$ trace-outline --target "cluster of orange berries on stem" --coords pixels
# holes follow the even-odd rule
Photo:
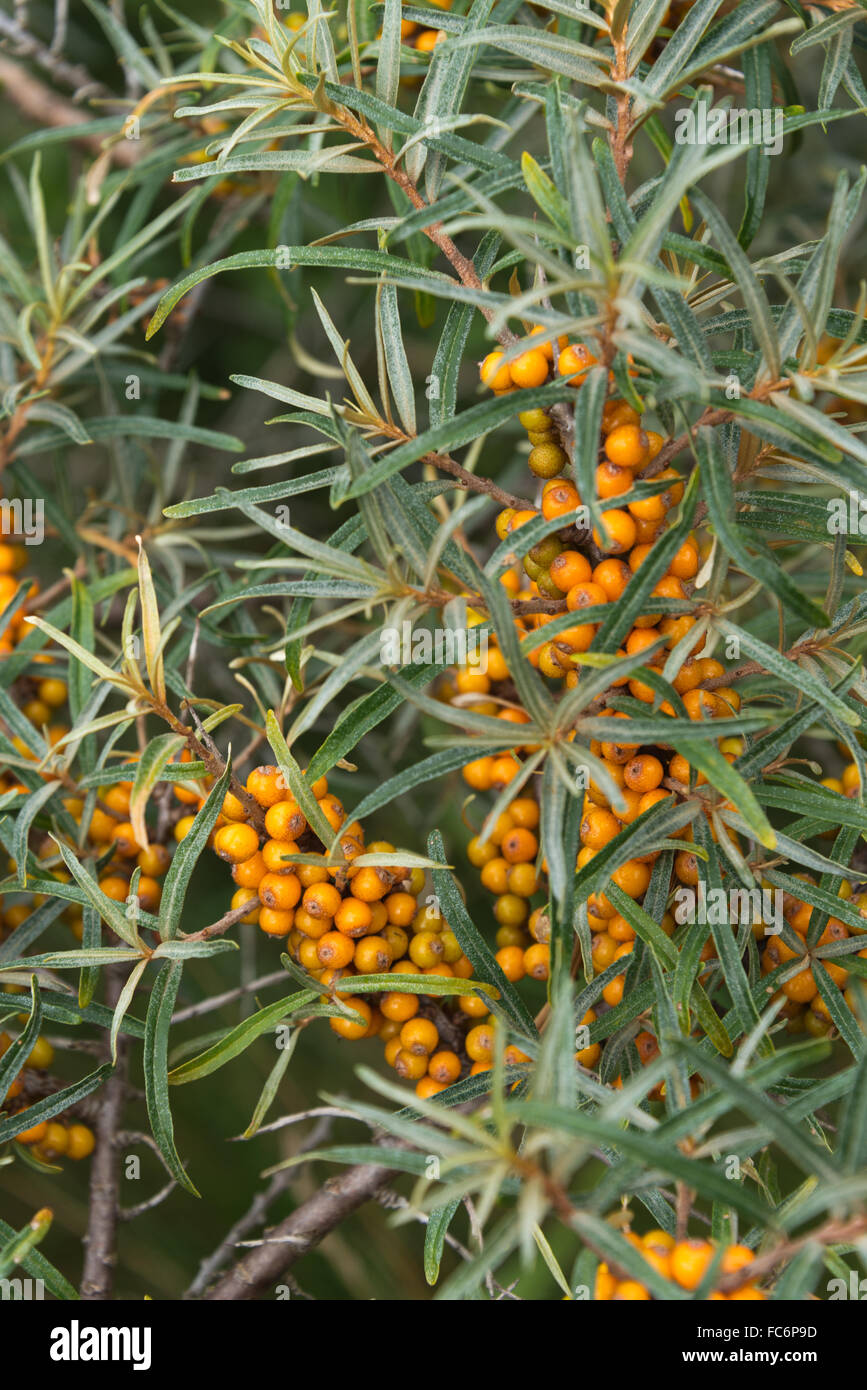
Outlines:
[[[385,1044],[386,1061],[426,1099],[465,1076],[490,1065],[490,1050],[473,1034],[478,1018],[487,1018],[490,1004],[477,993],[446,996],[401,988],[408,977],[431,976],[468,981],[474,970],[430,894],[424,903],[425,871],[391,862],[398,850],[388,841],[366,842],[360,822],[346,822],[344,808],[323,777],[311,783],[312,796],[337,838],[338,862],[333,862],[275,765],[263,765],[250,772],[245,789],[264,812],[264,837],[250,821],[239,797],[227,795],[212,841],[215,852],[231,865],[236,888],[231,909],[249,909],[240,920],[257,924],[267,935],[285,940],[290,957],[324,988],[323,1002],[343,1002],[352,1013],[330,1017],[330,1027],[341,1038],[355,1041],[376,1036]],[[355,995],[352,978],[386,974],[394,977],[395,988]],[[387,865],[356,864],[362,856],[389,856]],[[528,1060],[514,1048],[509,1060]]]
[[[49,1121],[39,1121],[27,1128],[19,1131],[14,1142],[27,1149],[42,1162],[51,1163],[64,1156],[74,1160],[84,1159],[92,1153],[95,1145],[95,1135],[87,1125],[64,1117],[56,1117]],[[54,1050],[46,1038],[40,1036],[35,1042],[18,1076],[13,1079],[9,1087],[4,1104],[11,1114],[21,1114],[29,1108],[28,1079],[32,1073],[45,1071],[53,1062]],[[1,1032],[0,1037],[0,1059],[4,1056],[13,1042],[8,1033]]]
[[[631,1231],[624,1234],[655,1271],[685,1290],[693,1292],[699,1287],[717,1255],[717,1248],[709,1240],[689,1239],[677,1241],[665,1231],[653,1230],[640,1237]],[[594,1293],[595,1301],[649,1301],[653,1296],[640,1280],[633,1277],[617,1278],[604,1261],[597,1268]],[[757,1256],[748,1245],[735,1243],[724,1246],[718,1267],[718,1276],[731,1276],[751,1265]],[[767,1297],[754,1280],[746,1278],[726,1293],[714,1288],[708,1295],[709,1300],[764,1301]]]

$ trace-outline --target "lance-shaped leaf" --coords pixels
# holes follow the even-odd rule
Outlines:
[[[504,1009],[522,1035],[536,1036],[536,1027],[527,1008],[514,986],[505,976],[489,947],[470,918],[450,872],[446,869],[433,869],[433,879],[442,912],[465,954],[472,964],[480,980],[495,987],[499,991]],[[435,830],[428,838],[428,851],[431,858],[440,864],[445,860],[445,852],[441,834]]]
[[[98,886],[95,880],[85,869],[71,849],[63,842],[52,836],[71,875],[90,903],[116,935],[140,955],[146,950],[139,935],[135,919],[128,916],[121,905],[106,895]]]
[[[169,1073],[168,1080],[170,1085],[182,1085],[209,1075],[237,1056],[264,1034],[272,1032],[285,1020],[303,1011],[318,1000],[318,993],[312,989],[299,991],[262,1008],[229,1031],[217,1042],[203,1052],[178,1066]]]
[[[175,1147],[174,1130],[169,1099],[167,1059],[170,1027],[183,967],[182,962],[168,962],[160,971],[154,984],[146,1020],[143,1055],[143,1066],[147,1109],[153,1135],[165,1164],[171,1174],[186,1191],[195,1196],[200,1196],[186,1172]]]
[[[88,651],[68,635],[37,616],[29,616],[24,620],[29,624],[66,649],[76,660],[99,676],[129,696],[139,693],[137,687],[125,676],[113,670],[92,653]]]
[[[165,704],[166,694],[163,654],[161,644],[161,628],[158,602],[148,559],[141,543],[141,538],[137,537],[139,548],[138,561],[139,595],[140,600],[145,661],[152,692],[161,703]]]
[[[313,794],[310,784],[289,749],[273,711],[268,711],[266,721],[268,740],[288,789],[297,802],[307,821],[326,849],[331,846],[335,833]]]
[[[137,764],[133,786],[130,796],[129,815],[137,843],[145,850],[148,846],[148,836],[145,813],[148,800],[166,765],[186,741],[181,735],[163,734],[149,741]]]
[[[194,868],[206,845],[221,809],[231,774],[230,761],[210,792],[204,804],[197,813],[188,833],[177,847],[164,881],[158,916],[160,937],[163,942],[178,936],[186,893]]]
[[[105,1063],[83,1079],[34,1102],[24,1110],[0,1119],[0,1144],[12,1139],[23,1131],[46,1120],[52,1119],[78,1104],[99,1088],[112,1072],[113,1068],[109,1063]]]
[[[695,447],[701,466],[709,515],[723,548],[745,572],[777,596],[781,602],[813,627],[826,628],[831,621],[821,606],[807,597],[803,591],[767,553],[758,551],[752,538],[748,544],[735,520],[732,483],[728,464],[722,453],[717,433],[703,426],[696,431]]]
[[[0,1106],[4,1102],[10,1087],[26,1062],[39,1035],[42,1019],[42,1008],[37,977],[33,974],[30,981],[31,993],[31,1009],[25,1027],[20,1035],[10,1044],[0,1060]]]

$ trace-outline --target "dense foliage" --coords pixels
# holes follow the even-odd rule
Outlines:
[[[58,1298],[304,1296],[289,1266],[322,1297],[661,1299],[837,1297],[863,1261],[867,1231],[867,957],[865,601],[862,592],[867,334],[856,249],[864,226],[862,8],[786,0],[456,0],[452,7],[357,1],[295,13],[268,0],[223,0],[219,16],[157,0],[149,8],[87,0],[78,8],[27,3],[0,17],[6,134],[0,313],[2,528],[0,543],[0,837],[9,863],[0,890],[0,1157],[11,1200],[0,1222],[0,1278],[20,1268]],[[134,1251],[173,1250],[172,1271],[112,1274],[119,1223],[128,1216]],[[87,1215],[61,1195],[90,1171]],[[347,1223],[331,1258],[302,1255]],[[254,1243],[275,1221],[296,1246]],[[144,1160],[149,1196],[130,1196]]]

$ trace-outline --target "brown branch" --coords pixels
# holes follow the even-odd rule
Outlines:
[[[609,141],[616,170],[621,184],[625,185],[628,168],[632,158],[633,149],[630,130],[631,98],[627,92],[619,91],[615,97],[616,116],[614,128],[609,134]],[[628,46],[627,33],[625,29],[617,36],[611,35],[614,52],[614,61],[611,66],[610,73],[613,82],[624,83],[628,76]]]
[[[397,1174],[397,1170],[378,1165],[359,1165],[348,1169],[328,1182],[267,1234],[264,1244],[255,1247],[238,1261],[204,1297],[209,1301],[250,1301],[278,1281],[304,1255],[321,1243],[331,1231],[384,1188]]]
[[[270,1208],[299,1172],[299,1165],[290,1169],[284,1168],[273,1174],[268,1186],[254,1196],[250,1205],[240,1218],[234,1223],[216,1249],[201,1262],[197,1274],[183,1297],[188,1300],[201,1297],[222,1266],[228,1261],[237,1245],[254,1229],[264,1221]],[[295,1156],[314,1149],[327,1137],[332,1125],[331,1116],[320,1119],[295,1152]]]
[[[0,12],[0,35],[15,42],[17,55],[31,60],[51,74],[54,79],[78,93],[85,88],[92,94],[111,95],[108,88],[96,81],[88,70],[82,66],[70,63],[35,38],[14,19]]]
[[[209,940],[222,935],[234,925],[241,921],[252,910],[249,902],[235,909],[231,909],[215,922],[195,933],[183,936],[183,940]]]
[[[90,1169],[88,1230],[84,1238],[85,1256],[80,1292],[82,1301],[105,1301],[112,1298],[116,1259],[116,1242],[119,1213],[118,1158],[115,1142],[125,1100],[126,1056],[126,1042],[123,1034],[119,1034],[117,1041],[117,1063],[102,1092],[101,1104],[96,1122],[96,1145]],[[117,1002],[123,985],[123,969],[109,966],[106,970],[106,1005],[111,1008]],[[106,1041],[106,1058],[111,1055]]]
[[[26,606],[28,613],[35,613],[49,607],[58,599],[65,595],[71,586],[71,577],[81,578],[87,573],[87,563],[85,557],[79,557],[70,573],[62,575],[58,580],[36,596]]]
[[[421,211],[429,206],[406,170],[398,165],[396,156],[378,138],[364,118],[359,118],[347,108],[329,104],[329,111],[354,137],[367,146],[388,177],[399,186],[415,209]],[[485,289],[472,261],[460,251],[439,221],[433,221],[421,230],[450,263],[465,287],[483,293]],[[518,341],[516,335],[506,327],[495,335],[502,345],[509,346]],[[477,307],[489,323],[494,317],[494,310],[479,303]]]
[[[721,1275],[716,1286],[721,1292],[727,1292],[752,1282],[773,1269],[782,1262],[790,1259],[808,1244],[818,1242],[824,1245],[842,1245],[852,1243],[860,1239],[867,1229],[867,1215],[862,1214],[847,1221],[832,1221],[825,1226],[793,1241],[785,1243],[763,1255],[757,1257],[749,1264],[734,1272]]]
[[[23,115],[43,127],[61,128],[79,125],[82,121],[82,111],[72,103],[39,81],[12,59],[0,56],[0,84],[4,93]],[[141,142],[123,139],[110,146],[110,157],[115,163],[130,167],[140,158]],[[74,142],[97,154],[105,154],[101,135],[77,136]]]
[[[519,509],[530,509],[532,504],[526,500],[509,493],[502,489],[490,479],[471,473],[449,456],[437,453],[431,453],[423,456],[421,461],[453,476],[463,490],[489,495],[507,507]]]

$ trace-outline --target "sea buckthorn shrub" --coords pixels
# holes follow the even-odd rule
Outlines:
[[[267,1298],[309,1269],[303,1254],[344,1220],[366,1233],[351,1261],[308,1262],[315,1296],[601,1301],[823,1300],[864,1263],[867,863],[863,569],[867,321],[855,246],[864,220],[859,11],[758,0],[507,5],[475,0],[298,7],[234,0],[217,19],[196,0],[140,17],[88,0],[87,17],[19,48],[18,124],[42,89],[49,120],[9,141],[0,261],[0,844],[0,1157],[10,1196],[0,1215],[0,1278],[18,1266],[45,1279],[52,1297]],[[143,1160],[153,1189],[131,1199],[125,1183]],[[98,78],[67,90],[89,55],[100,54]],[[130,1244],[119,1259],[112,1232],[129,1216]]]

